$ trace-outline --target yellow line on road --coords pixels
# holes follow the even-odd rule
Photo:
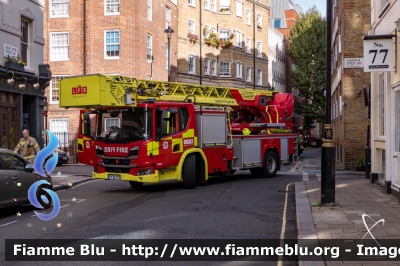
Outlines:
[[[284,240],[286,224],[287,220],[286,221],[286,216],[288,197],[288,189],[290,185],[294,184],[295,183],[291,183],[286,186],[286,191],[284,207],[283,214],[282,222],[282,226],[280,238],[280,247],[282,247],[283,249],[284,244]],[[283,264],[283,257],[281,256],[280,255],[278,261],[277,265],[280,266],[284,265]]]
[[[292,168],[290,172],[295,172],[296,169],[301,161],[299,161],[301,160],[297,161],[296,165]]]

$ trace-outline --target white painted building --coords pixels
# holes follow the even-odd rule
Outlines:
[[[275,28],[270,24],[268,27],[268,57],[269,61],[268,68],[268,79],[269,85],[278,91],[285,92],[286,90],[286,52],[285,37],[279,30]]]
[[[399,69],[400,63],[400,52],[394,53],[386,56],[394,58],[394,71],[390,72],[371,72],[371,178],[376,183],[387,188],[387,192],[400,196],[400,73]],[[400,25],[396,27],[396,23],[400,18],[400,1],[392,0],[371,0],[371,21],[372,29],[369,33],[370,37],[380,35],[395,35],[387,39],[393,42],[393,51],[399,51],[400,45]]]

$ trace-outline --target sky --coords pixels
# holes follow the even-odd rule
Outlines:
[[[294,0],[295,5],[296,4],[299,4],[305,13],[307,11],[315,5],[323,17],[326,15],[326,1],[324,0]]]

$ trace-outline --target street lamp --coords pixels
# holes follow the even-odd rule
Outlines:
[[[47,123],[48,109],[48,105],[47,100],[48,99],[44,98],[43,109],[43,114],[45,118],[45,144],[47,147]]]
[[[326,29],[326,64],[325,68],[326,74],[326,88],[325,92],[326,100],[326,113],[323,137],[323,143],[321,151],[321,204],[335,204],[335,149],[333,137],[333,126],[331,123],[331,54],[332,28],[332,0],[327,0],[326,3],[327,8],[326,19],[327,24]]]
[[[175,32],[174,31],[169,25],[168,28],[164,31],[167,35],[168,41],[168,82],[170,82],[170,60],[171,62],[170,55],[170,46],[171,34]]]

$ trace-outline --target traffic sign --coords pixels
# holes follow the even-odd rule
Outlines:
[[[364,36],[364,72],[389,72],[394,71],[394,51],[393,46],[394,46],[392,38],[396,35],[377,35],[373,36]]]

